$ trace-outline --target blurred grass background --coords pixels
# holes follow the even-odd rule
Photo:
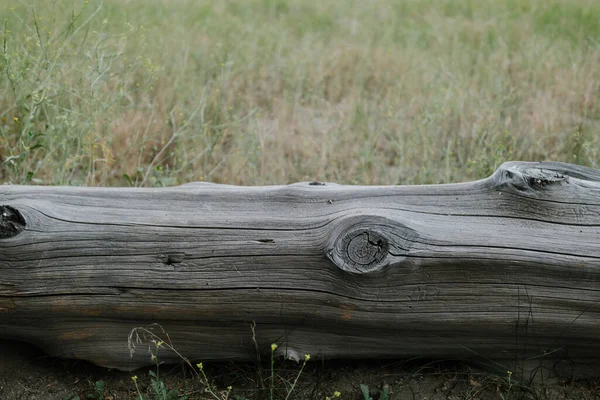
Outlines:
[[[504,160],[554,160],[600,167],[600,2],[593,0],[321,0],[238,0],[198,2],[191,0],[114,0],[96,1],[0,0],[3,29],[0,63],[0,182],[39,184],[164,186],[200,180],[245,185],[280,184],[313,179],[352,184],[409,184],[446,183],[486,177]]]

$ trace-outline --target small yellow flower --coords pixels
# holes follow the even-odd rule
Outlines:
[[[203,363],[200,363],[196,364],[199,369],[199,370],[203,370]]]
[[[157,348],[161,347],[164,342],[162,341],[158,341],[160,342],[157,342],[156,346]]]
[[[274,351],[276,350],[278,346],[276,346],[278,345],[274,343],[272,344],[271,345],[271,350]]]
[[[86,6],[89,2],[90,1],[86,0],[85,3]]]
[[[19,122],[19,118],[18,117],[14,117],[13,120],[16,124],[17,123]]]
[[[227,389],[229,391],[233,390],[232,389],[232,386],[228,386]]]
[[[334,397],[340,398],[339,397],[341,396],[341,392],[337,391],[334,392]]]
[[[507,371],[507,374],[510,376],[512,376],[513,372],[512,374],[512,371],[508,370],[510,371]]]
[[[310,354],[305,354],[305,361],[309,361],[311,357]]]
[[[132,376],[131,379],[132,379],[134,383],[136,383],[138,378],[136,375]]]

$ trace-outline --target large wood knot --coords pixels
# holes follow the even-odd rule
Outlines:
[[[0,239],[9,238],[17,235],[25,228],[26,224],[25,220],[19,211],[14,208],[10,206],[0,206]]]
[[[358,229],[347,233],[343,238],[342,250],[347,258],[351,262],[356,266],[363,269],[368,269],[379,264],[384,259],[388,252],[389,244],[386,238],[375,231],[367,229]]]
[[[568,171],[564,167],[565,164],[555,163],[512,162],[506,162],[498,168],[491,178],[495,188],[503,188],[512,189],[519,192],[527,192],[538,191],[558,185],[569,183],[569,178]]]
[[[391,243],[392,237],[396,240],[400,238],[396,233],[401,233],[403,227],[387,219],[375,216],[356,216],[340,222],[332,234],[332,241],[327,251],[327,256],[337,267],[346,272],[357,274],[364,274],[376,272],[387,266],[394,257],[390,255],[392,247],[397,247],[395,243]]]

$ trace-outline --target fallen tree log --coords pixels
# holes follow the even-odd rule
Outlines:
[[[169,334],[175,348],[191,360],[254,360],[256,347],[268,354],[272,342],[289,355],[308,353],[326,358],[472,358],[503,359],[549,357],[591,362],[600,361],[600,171],[566,163],[505,163],[488,180],[446,185],[370,187],[315,182],[265,187],[242,187],[198,183],[163,189],[14,186],[0,186],[0,337],[30,342],[57,356],[82,359],[113,368],[132,369],[153,363],[145,350],[130,356],[127,340],[132,328],[157,323]],[[175,353],[164,352],[160,361],[179,361]]]

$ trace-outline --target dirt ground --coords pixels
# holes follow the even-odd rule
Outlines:
[[[426,362],[422,360],[411,361],[359,362],[327,362],[317,361],[308,363],[289,398],[294,399],[324,399],[339,391],[342,399],[366,399],[365,388],[373,400],[382,400],[389,399],[400,400],[411,399],[501,399],[600,399],[600,380],[559,380],[531,383],[524,379],[519,380],[516,374],[509,376],[482,370],[456,362]],[[0,343],[0,400],[70,400],[75,399],[128,400],[139,399],[132,377],[138,376],[138,385],[145,399],[165,399],[152,393],[148,368],[132,372],[112,371],[81,361],[51,358],[35,347],[18,342],[4,341]],[[216,397],[225,399],[228,385],[232,387],[229,399],[270,399],[270,370],[268,364],[261,368],[251,364],[229,364],[206,365],[207,376],[214,384]],[[181,365],[160,365],[159,376],[168,389],[176,389],[189,400],[214,398],[190,371]],[[274,398],[285,399],[301,366],[293,362],[277,361],[275,369]],[[102,393],[93,393],[98,381],[104,382]]]

